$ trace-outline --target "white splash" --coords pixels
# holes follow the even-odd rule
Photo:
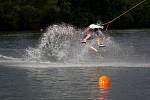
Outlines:
[[[69,54],[70,53],[69,50],[71,47],[71,40],[74,40],[75,35],[77,32],[73,26],[62,24],[64,25],[55,25],[49,26],[46,32],[47,33],[44,33],[40,40],[40,42],[38,46],[36,47],[38,48],[29,48],[25,51],[27,51],[27,59],[29,60],[33,59],[31,60],[46,60],[53,61],[57,60],[59,61],[63,59],[64,60]]]

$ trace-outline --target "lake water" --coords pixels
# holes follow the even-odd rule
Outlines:
[[[42,33],[24,32],[15,32],[5,33],[1,32],[0,43],[0,100],[149,100],[150,94],[150,85],[149,87],[150,79],[150,47],[149,49],[150,41],[150,30],[146,29],[136,30],[112,30],[107,32],[107,37],[105,42],[106,46],[105,48],[97,48],[95,43],[93,40],[89,41],[89,45],[93,45],[98,49],[98,53],[95,52],[88,48],[82,48],[80,44],[80,30],[75,29],[70,26],[61,26],[55,25],[49,27],[46,31]],[[110,78],[110,85],[108,91],[103,91],[99,89],[98,84],[98,78],[104,75]]]
[[[87,69],[85,65],[85,67],[75,68],[77,67],[63,68],[18,68],[2,67],[1,65],[0,72],[0,99],[3,100],[98,100],[102,97],[101,92],[98,87],[98,78],[103,75],[105,75],[109,77],[110,81],[110,87],[106,94],[105,95],[102,100],[149,100],[150,94],[150,85],[149,87],[150,79],[150,68],[127,68],[123,67],[118,68],[106,67],[88,67]]]

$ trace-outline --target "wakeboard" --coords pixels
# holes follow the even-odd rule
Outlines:
[[[82,48],[85,48],[91,51],[98,52],[97,48],[96,48],[93,46],[89,44],[83,43],[81,45]]]

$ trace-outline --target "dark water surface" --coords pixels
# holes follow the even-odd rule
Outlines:
[[[150,94],[150,68],[138,68],[134,67],[130,68],[120,67],[112,68],[114,67],[85,67],[87,66],[83,67],[61,68],[18,68],[2,67],[1,65],[0,70],[0,99],[3,100],[101,100],[100,98],[104,98],[103,100],[149,100]],[[98,87],[98,78],[103,75],[105,75],[109,77],[110,81],[110,87],[106,94],[105,93],[105,97],[101,95],[101,92]]]
[[[24,33],[20,32],[9,34],[0,34],[0,100],[150,100],[150,37],[150,29],[134,30],[113,30],[108,32],[108,37],[106,43],[106,48],[98,49],[98,54],[85,48],[83,50],[80,46],[80,42],[79,37],[75,37],[73,36],[80,32],[69,26],[61,26],[55,25],[50,28],[47,33]],[[110,78],[110,88],[106,91],[101,91],[98,86],[98,78],[104,75]]]

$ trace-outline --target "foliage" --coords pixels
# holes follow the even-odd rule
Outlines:
[[[118,16],[129,9],[135,5],[139,2],[141,2],[141,0],[43,0],[13,0],[0,0],[0,30],[34,30],[38,28],[45,28],[51,24],[60,23],[64,22],[65,23],[72,24],[79,27],[83,26],[84,27],[92,23],[96,23],[96,21],[99,17],[104,22],[106,22]],[[134,9],[128,13],[121,17],[115,21],[109,26],[112,28],[148,28],[150,25],[150,1],[147,0],[142,4],[138,6]]]

